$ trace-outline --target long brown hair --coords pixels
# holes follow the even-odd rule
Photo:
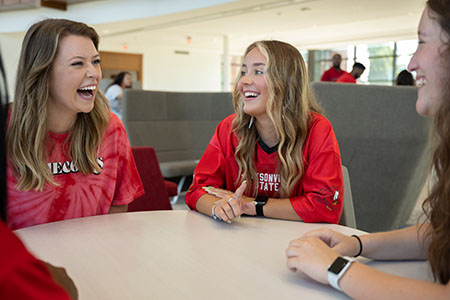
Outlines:
[[[450,80],[450,72],[448,69],[450,58],[450,39],[443,49],[441,58],[443,65],[447,66],[447,73],[442,74],[442,86],[447,88],[443,90],[442,103],[434,119],[433,133],[433,146],[432,167],[435,174],[436,181],[432,186],[430,193],[423,205],[423,209],[430,220],[432,229],[428,231],[427,237],[429,240],[428,257],[435,279],[439,280],[442,284],[448,284],[450,277],[450,90],[448,84]],[[445,34],[450,38],[450,2],[447,0],[429,0],[427,3],[429,17],[438,22]]]
[[[299,51],[291,45],[280,41],[269,40],[254,42],[245,50],[244,57],[253,49],[257,47],[267,59],[265,75],[269,93],[266,110],[267,114],[273,123],[280,142],[278,148],[278,167],[281,179],[280,197],[289,197],[296,183],[303,174],[303,147],[312,118],[312,112],[320,112],[321,108],[316,101],[310,85],[305,63]],[[235,158],[239,167],[238,182],[243,178],[250,180],[253,184],[253,195],[256,196],[258,189],[258,182],[253,158],[258,134],[255,126],[248,128],[251,117],[243,112],[243,102],[239,93],[238,85],[236,84],[233,93],[233,102],[236,116],[233,122],[233,129],[239,140],[235,153]]]
[[[19,62],[15,90],[15,96],[7,133],[7,142],[8,158],[17,181],[17,190],[42,190],[46,182],[55,183],[46,160],[47,155],[46,148],[48,138],[47,117],[47,107],[50,94],[50,82],[52,68],[58,49],[59,41],[69,35],[77,35],[87,37],[92,40],[96,49],[98,50],[99,37],[93,28],[81,23],[63,19],[46,19],[35,24],[28,30],[23,41]],[[109,121],[110,113],[108,102],[101,92],[97,91],[93,110],[88,113],[79,113],[67,139],[70,143],[69,153],[78,169],[84,174],[101,171],[97,163],[97,154],[105,130]]]

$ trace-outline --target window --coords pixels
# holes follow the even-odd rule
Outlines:
[[[417,40],[405,40],[403,41],[382,43],[350,45],[345,49],[336,49],[318,50],[314,51],[315,64],[314,69],[314,80],[319,81],[324,71],[331,67],[331,58],[334,53],[340,53],[343,57],[341,68],[350,72],[354,62],[360,62],[367,68],[359,80],[360,83],[368,84],[389,85],[393,84],[398,73],[406,68],[417,46]]]

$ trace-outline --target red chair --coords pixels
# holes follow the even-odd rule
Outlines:
[[[172,185],[177,186],[175,183],[166,182],[162,176],[156,154],[154,148],[149,146],[145,146],[141,147],[132,147],[133,154],[139,174],[141,178],[145,191],[145,195],[135,200],[128,205],[128,212],[140,211],[163,210],[172,210],[168,193],[168,187],[173,189]]]

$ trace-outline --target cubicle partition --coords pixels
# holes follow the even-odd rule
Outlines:
[[[234,112],[230,93],[192,93],[134,90],[124,90],[124,105],[123,120],[132,146],[152,146],[156,151],[162,173],[165,178],[176,177],[182,177],[192,175],[195,167],[207,146],[219,122]]]
[[[418,115],[415,109],[415,105],[417,97],[417,88],[410,87],[362,85],[322,82],[314,82],[313,87],[319,101],[325,109],[325,115],[333,125],[341,151],[342,164],[348,168],[352,189],[353,200],[358,228],[368,231],[377,231],[395,229],[403,225],[409,217],[424,183],[429,155],[428,143],[430,120]]]

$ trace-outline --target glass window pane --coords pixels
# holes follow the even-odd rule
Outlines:
[[[403,41],[398,41],[397,44],[397,54],[398,56],[402,56],[406,55],[406,56],[414,54],[415,50],[416,51],[418,43],[418,40],[405,40]]]
[[[314,59],[315,61],[314,72],[314,76],[313,81],[320,81],[322,74],[332,66],[332,62],[331,60],[333,55],[337,53],[341,54],[342,58],[341,68],[345,70],[346,63],[347,57],[347,48],[335,48],[333,49],[319,50],[315,51],[315,55]]]

